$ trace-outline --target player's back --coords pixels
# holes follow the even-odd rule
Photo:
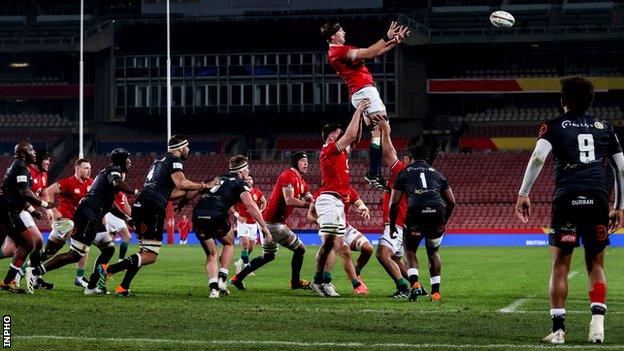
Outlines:
[[[553,171],[555,178],[555,198],[570,192],[592,190],[607,191],[607,179],[604,163],[606,159],[619,151],[619,143],[614,129],[610,124],[599,120],[590,114],[575,114],[568,112],[557,118],[544,123],[540,126],[539,138],[547,140],[552,145],[553,159]]]
[[[401,191],[405,193],[407,197],[408,208],[412,208],[421,206],[440,205],[447,205],[442,197],[442,193],[448,188],[448,183],[445,177],[438,171],[424,161],[420,160],[412,163],[399,173],[394,183],[393,188]]]
[[[148,199],[153,201],[158,204],[161,208],[165,208],[168,200],[175,186],[171,174],[177,171],[182,171],[183,167],[181,158],[176,156],[171,153],[167,153],[164,157],[155,160],[152,165],[149,171],[143,188],[140,193],[139,197],[142,199]]]
[[[79,206],[88,208],[95,214],[99,215],[109,211],[112,207],[116,195],[118,191],[114,184],[114,179],[118,178],[122,179],[122,172],[120,167],[112,164],[105,168],[97,175],[83,200],[81,201]]]
[[[240,195],[245,191],[250,191],[249,186],[239,177],[235,174],[231,173],[220,177],[219,185],[213,187],[202,191],[200,198],[194,210],[194,213],[199,215],[206,216],[223,217],[227,216],[229,208],[235,205],[240,201]]]

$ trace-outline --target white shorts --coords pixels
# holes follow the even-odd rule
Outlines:
[[[315,200],[315,206],[318,217],[317,222],[320,226],[319,235],[333,235],[342,236],[345,234],[346,226],[346,221],[343,201],[335,196],[327,194],[322,194]]]
[[[28,211],[24,210],[22,210],[19,215],[26,228],[34,227],[35,226],[35,222],[32,216]]]
[[[124,229],[127,229],[127,225],[125,221],[109,212],[104,217],[106,229],[108,233],[116,233]]]
[[[362,233],[352,226],[348,225],[345,232],[344,243],[351,248],[355,245],[355,250],[360,251],[362,246],[367,242],[370,243],[370,242]]]
[[[370,105],[364,112],[366,116],[383,111],[385,115],[386,108],[380,97],[378,90],[375,86],[369,86],[361,89],[354,93],[351,97],[351,101],[352,105],[356,108],[361,100],[366,99],[370,100]]]
[[[113,235],[112,235],[108,232],[100,232],[98,233],[97,233],[93,242],[94,243],[92,244],[101,249],[108,247],[114,246],[114,242]]]
[[[427,238],[425,242],[426,247],[431,248],[437,248],[441,245],[444,235],[443,235],[438,238],[433,239]]]
[[[245,237],[249,239],[251,241],[255,243],[259,229],[257,223],[250,224],[237,220],[237,234],[239,238]]]
[[[394,239],[390,235],[390,225],[385,225],[383,233],[379,240],[379,244],[387,247],[391,249],[394,257],[403,257],[404,253],[403,236],[403,228],[397,226],[397,232]]]
[[[50,233],[50,238],[54,238],[58,241],[65,241],[67,238],[67,234],[73,230],[74,226],[74,222],[67,218],[60,218],[53,221],[51,226],[52,230]]]

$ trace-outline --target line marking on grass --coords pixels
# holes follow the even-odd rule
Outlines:
[[[103,338],[49,335],[34,335],[30,336],[15,336],[12,338],[22,340],[62,340],[69,341],[102,342],[102,341],[123,343],[132,342],[151,344],[206,345],[242,345],[265,346],[283,346],[314,347],[312,348],[325,347],[360,348],[400,348],[415,347],[422,348],[481,349],[552,349],[552,345],[530,344],[447,344],[441,343],[437,344],[431,343],[372,343],[350,342],[305,342],[270,340],[208,340],[141,338]],[[600,345],[599,349],[622,349],[624,345]],[[591,345],[565,345],[565,349],[585,349]]]
[[[567,277],[569,279],[571,279],[578,275],[580,273],[577,271],[572,271],[571,273],[570,271]]]
[[[513,302],[507,306],[498,310],[498,312],[503,313],[512,313],[516,312],[519,307],[526,302],[530,300],[530,299],[534,296],[530,295],[526,297],[519,299]]]

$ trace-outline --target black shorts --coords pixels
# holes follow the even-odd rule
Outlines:
[[[76,210],[74,216],[74,234],[72,235],[72,239],[89,247],[93,242],[98,232],[102,225],[102,218],[93,213],[91,210],[79,206]]]
[[[195,234],[200,241],[204,241],[208,239],[220,239],[227,235],[231,228],[228,217],[215,217],[199,215],[199,216],[194,215],[192,221]]]
[[[552,204],[552,209],[551,226],[549,236],[549,245],[564,249],[571,249],[580,246],[581,241],[585,249],[597,253],[602,252],[610,243],[607,230],[609,222],[609,206],[608,197],[605,192],[596,191],[594,192],[587,192],[566,194],[554,200]]]
[[[135,230],[139,240],[148,240],[163,241],[163,231],[166,214],[166,210],[154,202],[149,200],[141,199],[137,199],[133,205],[132,208],[131,214],[135,224]]]
[[[21,211],[17,211],[9,208],[0,204],[0,229],[3,233],[5,235],[9,236],[18,234],[23,232],[27,229],[25,225],[19,215]],[[1,238],[0,245],[4,240],[4,238]]]
[[[445,223],[446,209],[444,205],[436,204],[438,205],[420,206],[409,207],[408,210],[405,222],[404,241],[407,246],[416,247],[422,239],[438,239],[445,233]]]

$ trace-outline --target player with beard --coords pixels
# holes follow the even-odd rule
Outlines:
[[[104,265],[100,267],[100,273],[105,280],[107,276],[126,270],[125,276],[122,281],[115,289],[115,295],[123,297],[128,296],[130,284],[141,267],[155,263],[162,246],[163,230],[167,204],[170,199],[183,196],[187,191],[211,188],[212,183],[197,183],[187,179],[184,173],[183,161],[187,159],[190,151],[188,140],[184,136],[173,135],[168,142],[168,151],[164,157],[155,160],[147,175],[143,188],[139,193],[132,207],[132,217],[135,223],[136,233],[139,240],[139,252],[130,256],[115,264],[108,266]]]

